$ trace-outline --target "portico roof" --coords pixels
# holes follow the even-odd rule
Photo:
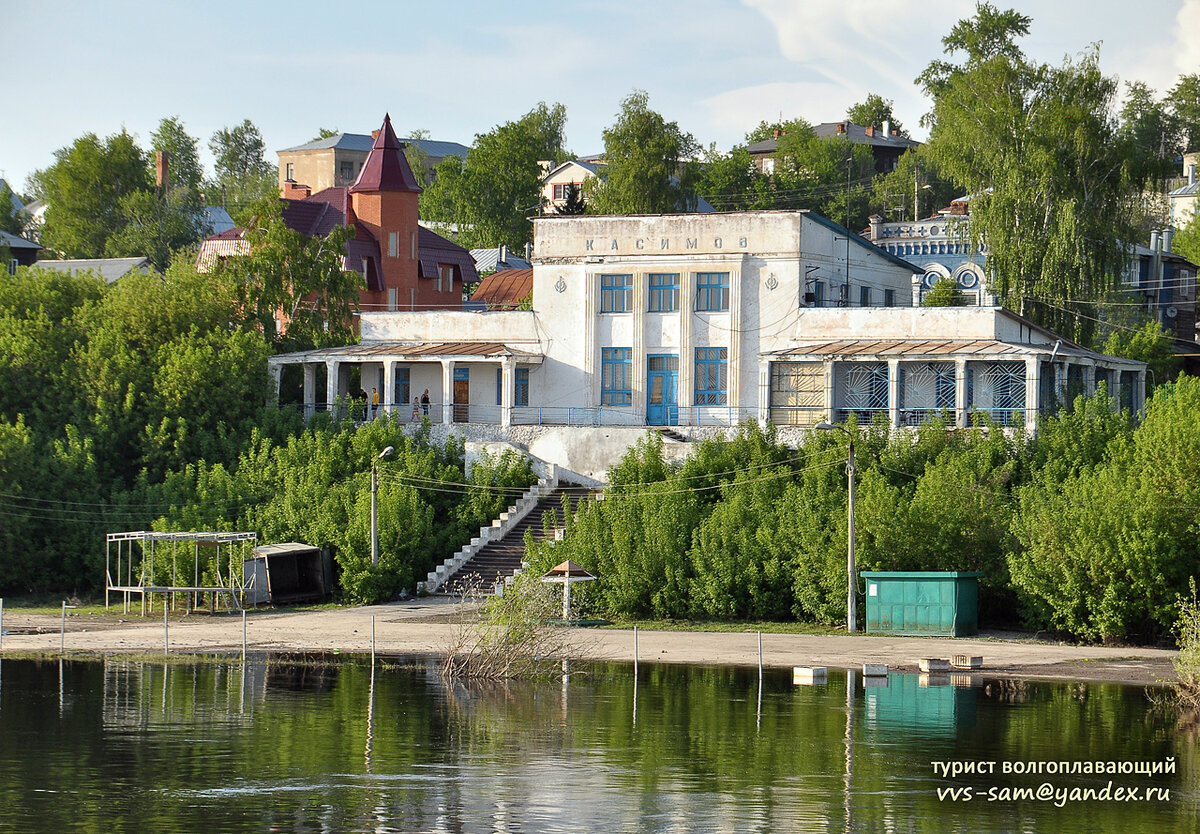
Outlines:
[[[764,357],[834,357],[860,359],[914,358],[918,357],[943,359],[970,358],[995,360],[1008,358],[1016,360],[1031,356],[1050,356],[1125,364],[1141,367],[1143,363],[1125,358],[1107,356],[1081,347],[1065,340],[1060,341],[1056,351],[1054,344],[1015,343],[989,339],[965,340],[939,339],[909,339],[887,340],[853,339],[801,343],[778,351],[763,353]]]
[[[510,357],[523,364],[541,364],[544,354],[521,347],[515,347],[499,342],[448,342],[426,343],[371,342],[346,346],[332,347],[278,355],[269,358],[267,363],[277,365],[318,363],[330,360],[372,362],[390,359],[394,361],[436,361],[444,359],[459,361],[497,361]]]

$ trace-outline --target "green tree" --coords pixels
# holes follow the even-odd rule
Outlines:
[[[759,125],[745,135],[745,143],[748,145],[785,135],[790,132],[806,132],[811,131],[812,125],[804,119],[796,118],[790,120],[773,122],[761,121]]]
[[[5,181],[0,180],[0,230],[19,236],[23,233],[24,222],[20,212],[16,210],[13,202],[14,194]]]
[[[1103,345],[1102,352],[1108,355],[1124,357],[1146,362],[1151,372],[1152,382],[1161,383],[1173,378],[1178,374],[1183,361],[1177,356],[1174,347],[1174,337],[1156,320],[1148,320],[1140,328],[1126,327],[1114,328]]]
[[[68,147],[55,152],[56,163],[30,176],[35,192],[46,201],[45,223],[41,233],[42,244],[66,257],[81,258],[98,258],[104,255],[108,239],[119,232],[128,221],[121,211],[121,201],[128,195],[151,190],[151,179],[146,157],[131,135],[124,131],[101,140],[93,133],[87,133]]]
[[[1200,150],[1200,73],[1191,73],[1180,76],[1175,86],[1167,93],[1166,100],[1179,133],[1182,149],[1186,152]]]
[[[854,144],[844,137],[820,138],[810,129],[806,132],[795,128],[778,139],[772,183],[775,193],[775,208],[800,208],[813,210],[852,229],[860,228],[866,224],[869,213],[869,195],[874,172],[874,159],[869,146]]]
[[[332,129],[321,127],[318,131],[317,135],[310,141],[313,142],[319,141],[328,138],[332,138],[338,136],[339,132],[336,127]]]
[[[569,183],[566,189],[566,196],[562,204],[557,206],[554,211],[557,215],[572,216],[584,215],[588,209],[582,195],[582,190],[578,184],[574,183]]]
[[[697,184],[697,192],[719,211],[737,211],[774,208],[778,199],[770,177],[760,173],[745,145],[735,145],[728,154],[719,154],[714,144],[706,153]]]
[[[966,301],[955,280],[950,277],[942,277],[934,285],[924,296],[921,303],[925,307],[945,307],[964,306]]]
[[[927,144],[908,150],[900,156],[895,169],[873,179],[871,187],[871,209],[890,221],[900,221],[919,217],[924,218],[949,205],[952,200],[961,195],[961,190],[941,174],[936,161],[929,153]],[[914,199],[920,202],[914,210]]]
[[[908,133],[893,113],[894,102],[874,93],[870,93],[865,100],[850,107],[847,111],[846,116],[847,120],[856,124],[881,128],[887,121],[891,130],[898,131],[900,136],[908,137]]]
[[[428,140],[429,132],[424,129],[417,129],[409,133],[404,145],[404,153],[409,166],[417,182],[422,188],[426,188],[430,182],[432,172],[429,165],[429,155],[416,140]]]
[[[1057,68],[1028,61],[1013,40],[1028,31],[1028,18],[980,4],[975,18],[960,22],[943,41],[948,54],[965,51],[967,60],[957,67],[935,60],[919,79],[934,100],[929,150],[942,172],[972,195],[970,232],[975,243],[986,245],[989,288],[1005,304],[1058,331],[1086,342],[1092,326],[1087,304],[1104,298],[1113,278],[1126,266],[1120,241],[1131,237],[1135,203],[1129,190],[1127,146],[1117,140],[1117,123],[1111,116],[1116,89],[1116,80],[1102,76],[1094,50]]]
[[[176,251],[197,244],[210,229],[200,208],[188,199],[186,190],[180,189],[161,194],[143,191],[126,195],[121,199],[120,210],[126,222],[122,228],[107,240],[104,253],[110,257],[147,256],[158,270],[165,269]]]
[[[209,148],[214,158],[215,178],[210,188],[219,198],[210,194],[209,202],[220,202],[239,225],[243,225],[253,217],[256,202],[277,193],[278,188],[275,169],[264,159],[265,144],[258,129],[248,118],[240,124],[215,131],[209,141]]]
[[[1173,250],[1187,259],[1194,264],[1200,264],[1200,212],[1196,212],[1189,221],[1187,225],[1178,230],[1172,245]]]
[[[676,122],[668,122],[658,113],[649,108],[649,97],[645,91],[636,90],[623,100],[616,122],[604,131],[606,172],[603,178],[589,180],[585,187],[592,212],[602,214],[654,214],[694,210],[696,203],[695,185],[699,168],[694,159],[700,148],[691,135],[681,130]]]
[[[518,120],[501,125],[488,133],[478,135],[465,160],[455,156],[446,156],[436,169],[433,182],[421,197],[422,216],[434,222],[458,225],[460,244],[469,247],[494,247],[503,243],[519,246],[532,241],[532,225],[528,218],[539,211],[541,204],[541,171],[538,162],[563,156],[563,134],[566,118],[565,108],[561,104],[549,105],[543,102]]]
[[[257,202],[245,239],[249,254],[221,261],[217,275],[233,288],[247,323],[261,332],[270,343],[293,349],[349,343],[353,337],[353,319],[362,280],[360,274],[343,268],[344,247],[352,232],[351,226],[338,227],[325,237],[309,237],[291,229],[283,221],[280,202],[276,197]],[[279,322],[286,323],[286,338],[280,334]]]
[[[165,152],[168,157],[169,186],[171,190],[182,189],[188,202],[197,203],[199,192],[203,178],[203,172],[198,153],[198,139],[189,135],[179,117],[175,116],[161,119],[157,129],[151,133],[151,152]]]

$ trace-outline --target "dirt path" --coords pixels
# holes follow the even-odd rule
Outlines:
[[[764,634],[762,638],[764,666],[777,667],[818,665],[839,668],[859,668],[863,663],[884,664],[898,671],[916,671],[919,658],[973,655],[985,658],[981,674],[993,677],[1038,678],[1149,684],[1173,679],[1172,650],[1074,646],[1011,636],[964,639],[892,637],[857,635]],[[455,601],[431,598],[388,605],[294,612],[253,611],[247,616],[246,639],[251,651],[370,652],[373,616],[377,653],[392,655],[444,653],[458,632],[460,616]],[[143,618],[138,615],[69,617],[65,638],[59,638],[60,616],[27,614],[6,609],[0,654],[57,653],[62,639],[68,654],[160,652],[165,647],[162,614]],[[660,631],[643,629],[638,632],[638,659],[642,662],[700,663],[754,666],[759,662],[757,633]],[[172,615],[167,630],[170,652],[241,651],[243,622],[239,615]],[[634,639],[632,630],[578,629],[580,652],[594,659],[633,661]]]

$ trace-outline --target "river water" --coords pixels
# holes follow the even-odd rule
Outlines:
[[[0,831],[573,832],[1134,832],[1200,831],[1200,728],[1151,702],[1143,688],[1096,684],[1018,683],[977,676],[937,679],[891,674],[886,686],[835,670],[821,686],[794,686],[790,670],[767,670],[761,681],[757,669],[641,664],[577,665],[567,680],[481,685],[446,684],[431,660],[396,664],[267,662],[152,663],[117,658],[100,661],[3,661],[0,665]],[[1167,762],[1175,772],[1136,773]],[[1079,773],[1047,772],[1077,761]]]

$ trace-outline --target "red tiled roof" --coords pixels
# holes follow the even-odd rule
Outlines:
[[[533,269],[514,269],[497,271],[484,278],[471,297],[471,302],[481,302],[490,308],[511,309],[517,308],[521,302],[531,296],[533,288]]]
[[[356,181],[348,190],[355,192],[404,191],[420,193],[422,189],[417,183],[404,155],[401,144],[398,140],[392,128],[389,115],[385,115],[385,119],[368,157],[362,168]]]
[[[438,275],[438,264],[452,264],[455,268],[456,278],[466,283],[473,283],[479,280],[474,261],[468,250],[424,227],[420,227],[418,234],[418,273],[421,277],[432,278]]]

